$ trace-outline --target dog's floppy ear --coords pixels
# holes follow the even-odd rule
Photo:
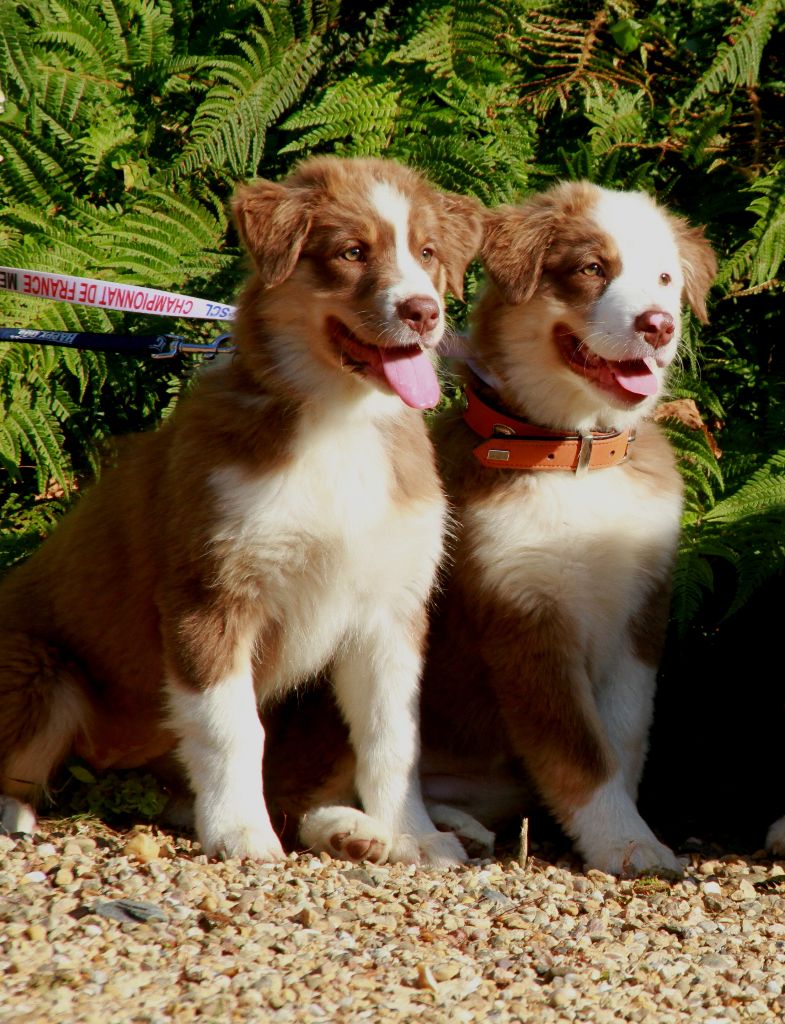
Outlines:
[[[483,235],[483,215],[484,209],[477,199],[452,193],[439,193],[445,225],[444,264],[447,277],[447,288],[459,299],[463,300],[463,286],[465,273],[469,263],[478,253]]]
[[[685,281],[684,290],[687,301],[699,320],[704,323],[708,323],[708,315],[706,307],[706,299],[717,270],[716,256],[706,238],[702,227],[691,227],[683,218],[672,216],[672,222],[681,260]]]
[[[309,232],[313,206],[313,193],[309,189],[263,180],[238,187],[232,202],[233,216],[244,245],[253,259],[264,287],[272,287],[285,281],[293,272]]]
[[[527,301],[532,297],[541,277],[544,261],[552,239],[554,219],[550,206],[543,205],[537,198],[520,207],[504,206],[497,207],[486,214],[481,256],[486,271],[506,302],[516,304]]]

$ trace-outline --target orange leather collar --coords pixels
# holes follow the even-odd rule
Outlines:
[[[590,470],[606,468],[617,465],[627,460],[635,435],[633,430],[604,432],[594,431],[583,434],[551,431],[528,423],[495,408],[479,397],[472,386],[468,385],[466,391],[468,404],[463,419],[473,431],[487,440],[474,449],[474,456],[488,468],[515,470],[568,470],[579,475]]]

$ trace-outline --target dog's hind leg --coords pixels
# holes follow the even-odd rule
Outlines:
[[[493,856],[496,836],[475,818],[465,811],[445,804],[427,802],[426,805],[430,816],[437,828],[441,831],[454,833],[461,842],[468,855],[476,858]]]
[[[36,823],[34,806],[46,788],[52,773],[72,746],[75,738],[84,727],[87,716],[85,701],[78,683],[78,670],[61,659],[58,651],[25,634],[12,632],[3,636],[0,652],[0,822],[6,832],[32,832]]]

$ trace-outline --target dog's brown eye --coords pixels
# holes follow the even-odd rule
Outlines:
[[[343,259],[352,262],[362,261],[364,258],[364,254],[363,249],[359,246],[351,246],[345,250],[340,254]]]
[[[585,266],[581,269],[582,273],[588,276],[604,277],[605,273],[603,267],[597,263],[592,263]]]
[[[434,256],[434,250],[428,247],[424,247],[421,251],[421,262],[425,264],[430,263]]]
[[[660,273],[660,284],[665,285],[669,285],[672,280],[671,275],[667,273]]]

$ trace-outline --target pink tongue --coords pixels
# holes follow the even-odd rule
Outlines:
[[[409,406],[416,409],[428,409],[436,406],[440,398],[440,386],[433,366],[426,353],[413,346],[402,348],[378,348],[382,370],[386,381],[390,388]]]
[[[655,373],[656,363],[654,357],[648,357],[642,360],[634,360],[622,362],[611,366],[611,371],[617,383],[626,390],[633,394],[640,395],[651,395],[656,393],[658,388],[658,380]]]

